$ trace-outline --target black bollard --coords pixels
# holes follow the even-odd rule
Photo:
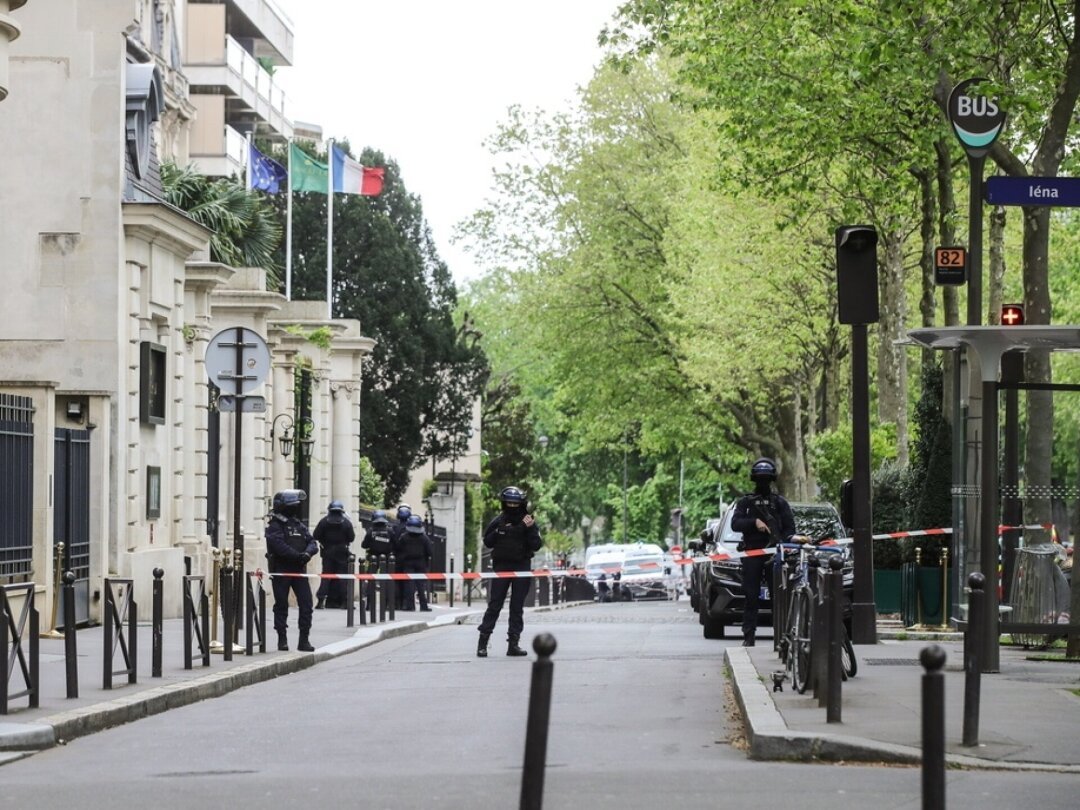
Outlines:
[[[231,566],[224,566],[221,571],[220,577],[221,599],[221,605],[223,616],[223,636],[222,640],[224,661],[232,661],[233,649],[233,631],[234,627],[233,612],[233,597],[232,593],[233,573]]]
[[[389,621],[395,621],[396,617],[397,583],[392,577],[388,582],[389,586],[388,591],[388,599]],[[391,554],[387,557],[388,563],[387,562],[388,573],[394,574],[396,567],[395,555]]]
[[[533,647],[539,658],[533,663],[529,703],[520,805],[520,810],[540,810],[542,806],[543,787],[546,764],[546,755],[553,676],[553,663],[550,658],[557,646],[556,640],[551,634],[543,633],[534,638]]]
[[[463,580],[466,593],[466,603],[468,607],[472,607],[472,597],[473,579]],[[472,555],[467,553],[466,562],[466,572],[472,572]]]
[[[825,632],[827,617],[827,608],[825,602],[827,594],[827,573],[821,570],[821,560],[813,553],[808,560],[807,580],[810,588],[812,607],[810,630],[811,637],[809,687],[820,708],[827,706],[827,645]]]
[[[355,621],[356,575],[355,574],[355,555],[350,553],[348,556],[348,569],[350,576],[346,584],[347,596],[346,626],[350,628],[354,626]],[[365,615],[363,611],[363,607],[361,604],[360,616],[361,614],[361,624],[365,624]]]
[[[962,746],[972,747],[978,745],[981,682],[980,652],[983,642],[982,633],[985,605],[985,576],[979,572],[974,572],[968,576],[969,596],[968,620],[964,640],[964,655],[965,683]]]
[[[366,585],[367,595],[367,603],[369,623],[373,625],[377,623],[377,590],[378,584],[376,580],[372,579],[367,581]],[[378,573],[378,566],[377,559],[369,557],[367,560],[367,573]]]
[[[826,626],[827,650],[828,659],[826,670],[827,685],[826,702],[827,723],[841,723],[842,707],[842,666],[841,657],[842,635],[842,576],[843,561],[835,554],[829,561],[830,572],[826,576],[827,601]]]
[[[156,567],[153,571],[152,612],[152,677],[162,677],[163,635],[163,582],[164,570]]]
[[[920,652],[920,661],[925,670],[922,687],[922,810],[944,810],[946,786],[945,771],[945,698],[943,669],[947,655],[940,646],[931,644]]]
[[[71,571],[66,571],[63,576],[64,583],[63,588],[63,610],[67,698],[79,698],[77,646],[74,583],[77,576]]]
[[[384,623],[387,619],[387,600],[389,588],[387,580],[382,579],[378,580],[379,600],[379,621]],[[377,560],[377,573],[384,574],[388,571],[388,562],[386,556],[379,556]]]
[[[455,569],[455,560],[452,552],[450,556],[449,572],[450,576],[447,585],[449,593],[449,607],[454,608],[454,593],[455,581],[454,577]]]

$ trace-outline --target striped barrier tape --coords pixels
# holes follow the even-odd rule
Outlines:
[[[406,573],[402,572],[342,574],[324,573],[267,572],[259,570],[255,573],[259,578],[266,577],[304,578],[370,581],[434,581],[558,577],[573,576],[583,576],[586,572],[581,569],[566,569],[550,570],[543,569],[532,571],[473,572],[449,573],[441,572],[419,573]]]

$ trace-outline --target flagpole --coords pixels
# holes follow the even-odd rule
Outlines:
[[[291,301],[292,259],[292,184],[293,180],[292,171],[292,155],[293,147],[291,137],[287,142],[287,207],[286,238],[285,289],[287,301]]]
[[[332,320],[332,274],[333,252],[333,210],[334,188],[334,139],[330,137],[328,141],[327,162],[328,170],[327,241],[326,283],[327,303],[327,318]]]
[[[245,189],[252,190],[251,163],[251,159],[252,137],[251,132],[248,132],[245,138],[246,146],[243,164],[244,166],[244,181]]]

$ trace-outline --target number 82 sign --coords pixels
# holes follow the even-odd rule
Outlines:
[[[962,247],[953,246],[949,247],[936,247],[934,271],[936,285],[963,285],[966,281],[966,248]]]

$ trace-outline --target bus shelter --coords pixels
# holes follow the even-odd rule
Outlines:
[[[964,376],[959,370],[953,376],[954,415],[954,456],[952,493],[954,502],[952,623],[961,630],[967,627],[967,596],[964,588],[968,574],[979,570],[986,579],[981,662],[984,673],[1000,670],[999,639],[1002,632],[1025,638],[1080,633],[1080,623],[1052,610],[1031,620],[1017,620],[1013,614],[1014,603],[1032,592],[1026,585],[1011,592],[1016,568],[1018,550],[1049,547],[1058,536],[1069,538],[1069,517],[1080,503],[1080,487],[1042,476],[1024,475],[1022,441],[1044,441],[1053,459],[1054,424],[1036,424],[1020,419],[1029,396],[1076,395],[1080,385],[1023,381],[1023,353],[1031,351],[1080,351],[1080,326],[957,326],[910,329],[910,341],[924,348],[953,351],[959,362],[962,351],[972,369],[977,369],[965,393]]]

